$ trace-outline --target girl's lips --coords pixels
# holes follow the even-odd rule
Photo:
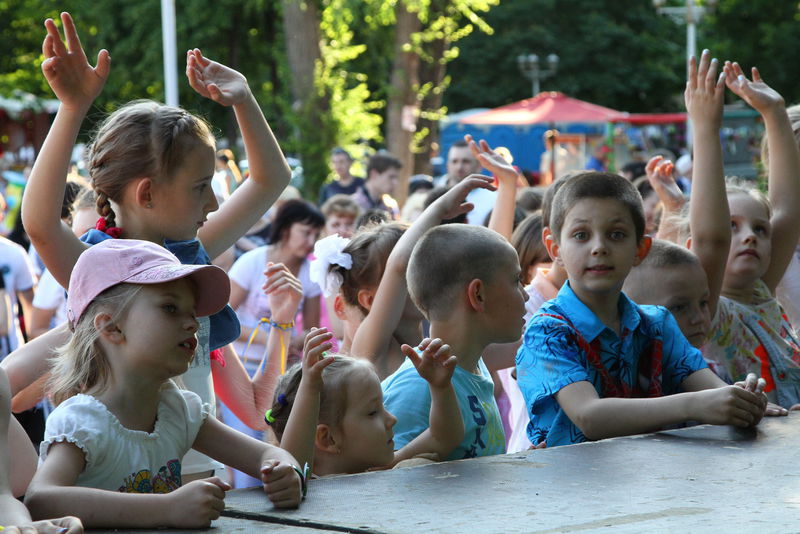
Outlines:
[[[759,254],[753,249],[747,249],[737,254],[737,256],[752,256],[756,258],[760,258]]]
[[[190,350],[193,354],[197,346],[197,340],[195,337],[191,337],[184,340],[180,343],[180,346],[189,350]]]

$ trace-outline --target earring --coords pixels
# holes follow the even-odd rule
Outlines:
[[[146,208],[148,209],[152,209],[152,203],[148,202],[147,204],[146,202]]]

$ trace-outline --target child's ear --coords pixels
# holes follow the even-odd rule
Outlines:
[[[372,307],[375,295],[375,289],[360,289],[357,294],[357,299],[360,306],[369,311]]]
[[[685,248],[689,250],[691,250],[692,238],[690,237],[692,236],[688,237],[685,244]]]
[[[638,266],[646,257],[649,252],[652,245],[652,238],[646,234],[640,241],[637,247],[636,255],[634,263],[634,266]]]
[[[341,293],[337,293],[334,298],[333,309],[336,317],[344,322],[347,318],[345,311],[345,306],[343,298]]]
[[[341,447],[337,442],[337,438],[329,425],[323,424],[318,424],[315,433],[315,447],[319,450],[332,454],[339,454],[341,451]]]
[[[474,279],[467,285],[467,296],[470,307],[475,311],[481,312],[485,310],[486,303],[485,286],[484,282],[479,279]]]
[[[124,335],[118,327],[112,320],[112,317],[106,313],[98,313],[94,318],[93,324],[100,334],[100,337],[114,344],[118,344],[124,341]]]
[[[563,265],[561,260],[559,256],[559,246],[554,237],[549,227],[545,227],[542,232],[542,238],[548,253],[553,261],[554,262]]]
[[[144,207],[152,207],[154,187],[154,183],[151,178],[144,177],[134,183],[134,197],[136,205]]]

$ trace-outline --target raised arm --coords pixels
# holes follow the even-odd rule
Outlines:
[[[282,264],[274,264],[269,262],[265,274],[267,278],[262,290],[268,294],[272,312],[271,319],[277,326],[270,327],[264,357],[252,380],[233,349],[225,350],[225,367],[217,363],[212,364],[212,371],[216,393],[235,415],[251,428],[262,430],[266,428],[263,417],[265,411],[271,403],[278,378],[284,370],[285,361],[293,329],[290,325],[296,315],[299,303],[303,297],[302,283]]]
[[[67,342],[71,334],[65,322],[64,323],[15,350],[2,361],[0,365],[7,373],[11,388],[12,397],[21,392],[47,373],[49,369],[49,359],[54,356],[56,349]],[[12,402],[12,410],[17,411],[25,408],[17,407],[15,398]]]
[[[692,196],[690,208],[691,250],[697,255],[708,278],[710,316],[714,317],[722,286],[731,237],[730,218],[724,179],[722,154],[719,133],[721,127],[724,98],[724,73],[717,75],[718,63],[716,59],[711,60],[709,50],[704,50],[698,66],[696,58],[691,58],[689,65],[689,76],[685,93],[686,108],[694,125],[694,166]]]
[[[516,202],[516,185],[519,178],[519,174],[516,169],[490,147],[485,140],[481,140],[479,144],[474,141],[471,135],[466,135],[465,138],[473,154],[483,167],[492,173],[498,180],[499,184],[494,207],[490,219],[488,227],[499,233],[510,242],[513,231],[513,225]]]
[[[374,362],[381,357],[380,351],[386,347],[400,320],[408,295],[406,279],[406,269],[414,246],[427,230],[441,223],[441,221],[470,211],[474,206],[466,201],[466,197],[472,189],[481,188],[494,190],[491,179],[485,176],[475,174],[464,179],[429,206],[403,235],[393,249],[389,257],[371,308],[367,315],[356,331],[351,348],[351,354],[369,359]]]
[[[762,278],[772,293],[782,278],[800,237],[800,156],[785,107],[784,99],[761,79],[757,68],[752,68],[752,80],[747,79],[738,63],[725,63],[726,85],[761,114],[764,120],[769,151],[768,184],[768,193],[772,209],[771,221],[771,254],[769,267]]]
[[[60,102],[57,114],[34,165],[23,195],[21,214],[26,231],[48,269],[62,286],[67,286],[72,268],[85,247],[76,237],[68,226],[61,221],[60,216],[70,158],[83,120],[90,107],[103,88],[110,69],[110,56],[106,50],[100,50],[95,68],[90,65],[83,50],[73,21],[68,13],[61,13],[67,45],[65,45],[53,19],[46,19],[45,26],[48,31],[42,46],[45,59],[42,65],[44,75]]]
[[[679,229],[673,224],[673,217],[679,214],[686,203],[686,199],[676,182],[673,174],[674,164],[669,160],[658,155],[651,158],[648,162],[645,169],[648,180],[659,198],[662,208],[661,219],[656,237],[665,240],[675,243],[679,242]],[[679,243],[682,247],[685,243]]]
[[[458,401],[451,382],[457,363],[457,358],[452,355],[450,347],[437,338],[432,340],[427,338],[420,343],[421,355],[415,349],[407,345],[403,345],[402,350],[415,366],[419,374],[428,382],[431,396],[431,404],[428,428],[404,447],[395,453],[393,465],[423,453],[436,453],[440,460],[445,460],[464,438],[464,426]]]
[[[245,77],[233,69],[204,57],[199,49],[188,50],[186,73],[191,87],[200,94],[220,104],[233,107],[242,136],[250,169],[250,178],[244,181],[215,213],[211,214],[207,223],[200,229],[198,236],[211,257],[216,257],[235,243],[269,208],[288,184],[291,177],[291,172],[278,143],[249,87]]]
[[[302,368],[302,375],[286,426],[281,439],[281,447],[294,456],[301,465],[307,464],[313,466],[316,430],[319,418],[320,398],[323,385],[322,373],[324,368],[334,362],[334,357],[325,357],[325,351],[332,348],[332,334],[324,328],[318,329],[314,328],[307,335],[305,341]]]

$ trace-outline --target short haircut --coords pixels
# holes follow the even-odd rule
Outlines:
[[[480,226],[461,224],[450,224],[435,227],[427,231],[415,246],[409,261],[407,272],[407,279],[410,296],[418,308],[428,320],[444,320],[453,312],[454,303],[472,280],[479,279],[487,282],[494,279],[498,270],[505,266],[502,259],[506,254],[508,267],[517,267],[517,259],[512,247],[500,234]]]
[[[544,227],[550,227],[550,216],[553,199],[558,190],[566,183],[566,181],[582,173],[582,171],[569,171],[556,179],[545,191],[542,201],[541,209],[542,213],[542,223]]]
[[[373,170],[380,174],[385,172],[391,168],[400,169],[402,168],[402,164],[400,160],[394,156],[388,153],[379,153],[370,157],[368,161],[366,173],[368,180]]]
[[[340,147],[337,147],[331,150],[331,157],[338,155],[342,155],[346,157],[349,161],[353,162],[353,159],[349,153],[345,149]]]
[[[332,196],[322,204],[321,210],[326,219],[333,215],[347,217],[357,218],[361,211],[360,206],[348,195],[342,194],[338,194]]]
[[[457,141],[451,145],[450,149],[457,148],[468,148],[469,144],[465,141],[464,140],[460,140],[458,141]],[[449,149],[448,152],[449,154]]]
[[[579,201],[585,199],[603,199],[610,198],[618,201],[628,209],[632,218],[637,242],[641,241],[645,230],[645,220],[641,196],[631,182],[616,174],[590,171],[580,174],[570,179],[558,190],[553,199],[549,221],[551,230],[556,241],[560,241],[560,234],[568,212]]]
[[[674,267],[684,265],[700,265],[698,257],[688,249],[668,241],[660,239],[654,239],[647,255],[639,267],[663,268]]]
[[[278,243],[285,238],[292,225],[296,223],[307,224],[316,228],[322,228],[325,224],[325,219],[322,213],[312,204],[304,200],[296,199],[298,200],[289,200],[284,203],[278,211],[271,226],[269,235],[268,244],[273,245]]]

